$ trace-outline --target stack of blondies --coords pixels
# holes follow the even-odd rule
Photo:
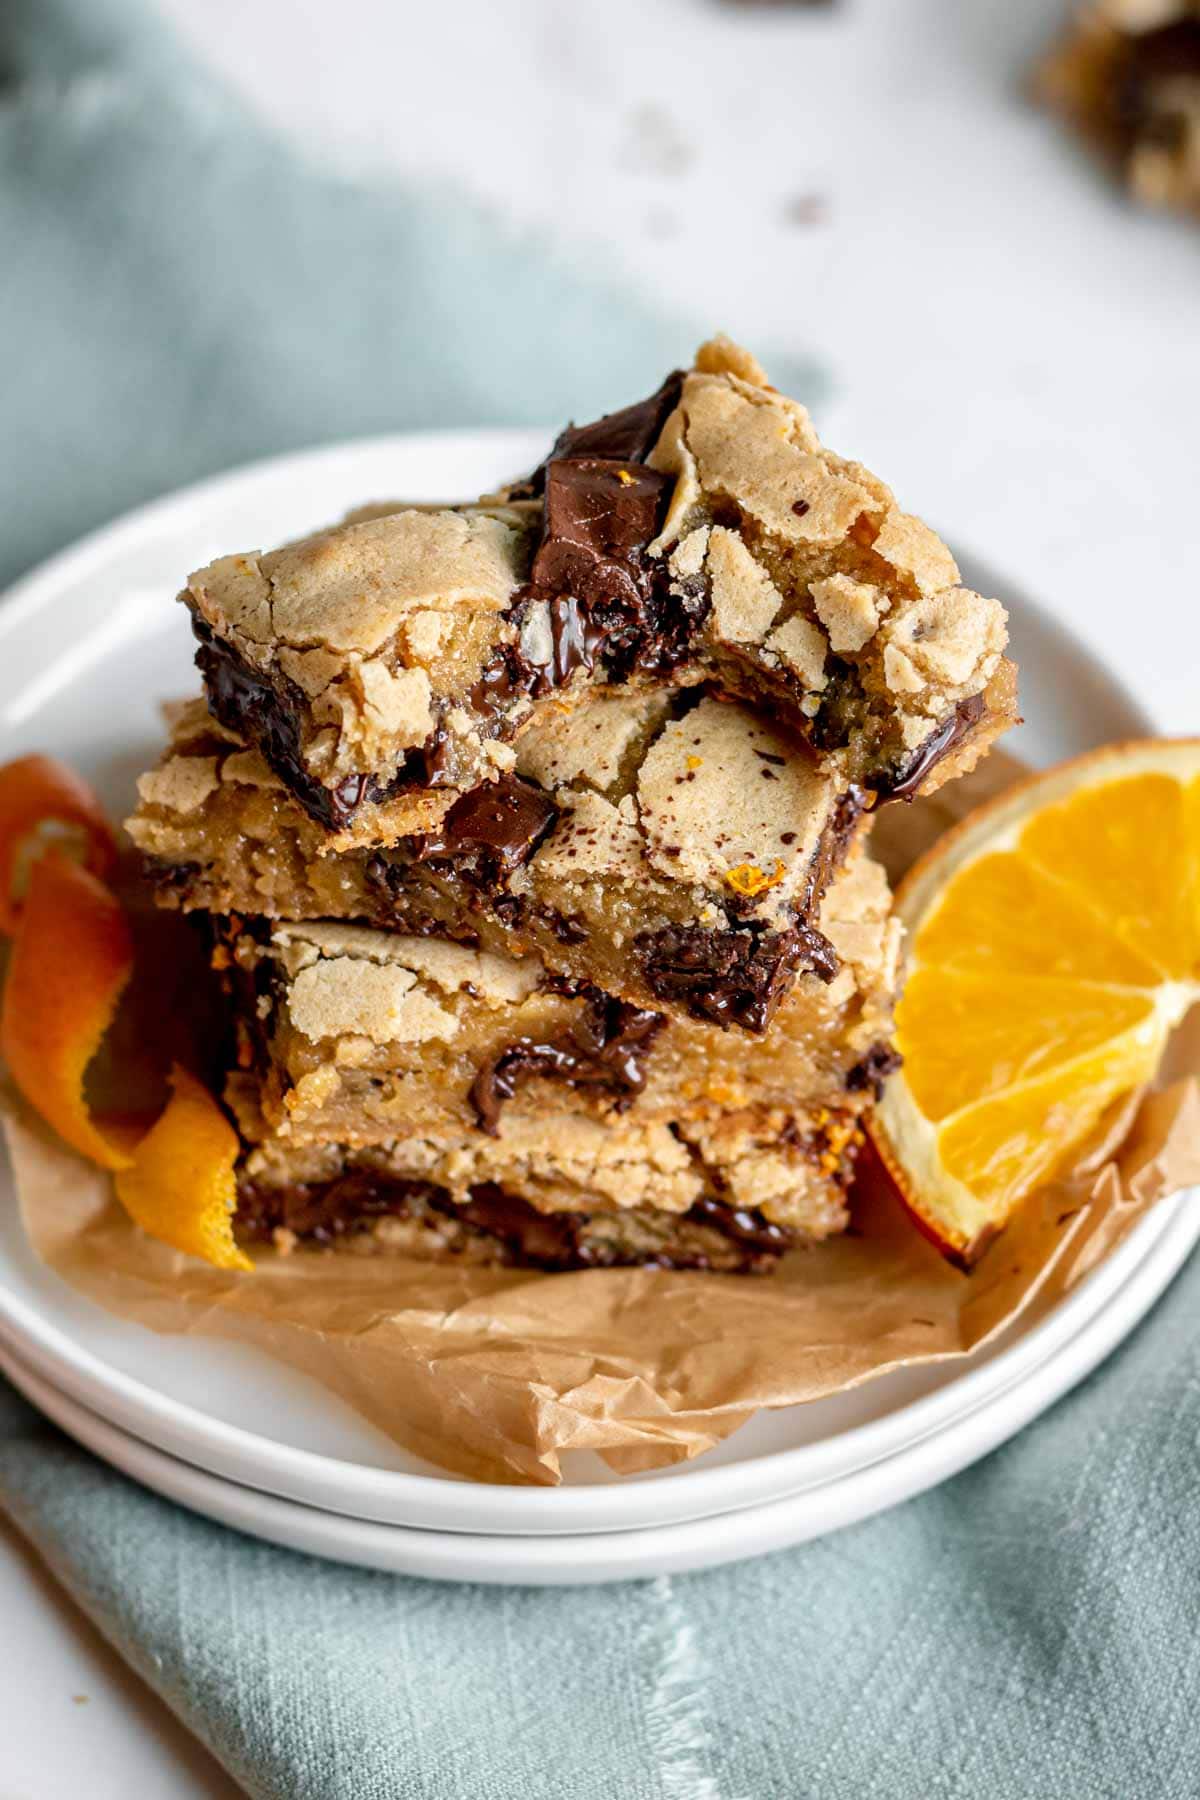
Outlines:
[[[534,474],[470,505],[378,505],[276,552],[229,555],[192,576],[187,587],[205,696],[170,708],[170,742],[129,823],[163,903],[203,914],[233,1017],[225,1101],[243,1142],[236,1227],[244,1241],[563,1268],[639,1264],[740,1271],[770,1267],[787,1248],[840,1231],[863,1118],[894,1060],[889,1040],[899,950],[885,877],[863,845],[872,810],[968,769],[1016,713],[1003,608],[963,587],[950,552],[872,474],[822,448],[802,407],[775,392],[748,353],[717,339],[647,400],[561,435]]]

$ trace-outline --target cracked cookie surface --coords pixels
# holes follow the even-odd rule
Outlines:
[[[808,743],[834,781],[904,795],[969,765],[1016,716],[1004,608],[964,587],[948,549],[867,470],[824,449],[803,407],[777,393],[749,353],[716,338],[647,400],[562,435],[530,478],[469,507],[373,507],[344,524],[272,553],[226,557],[193,575],[182,597],[192,610],[209,701],[218,719],[246,735],[314,819],[343,844],[384,844],[435,825],[456,796],[511,769],[514,743],[541,710],[573,703],[587,687],[644,688],[710,683],[764,709]]]
[[[671,1153],[679,1133],[750,1113],[790,1116],[798,1107],[828,1104],[855,1115],[868,1103],[890,1035],[899,939],[883,872],[865,856],[834,885],[821,918],[842,964],[832,984],[802,976],[778,1012],[768,1039],[755,1039],[631,1006],[591,986],[552,975],[533,957],[515,959],[436,939],[407,936],[340,922],[286,923],[233,919],[218,923],[214,959],[231,993],[237,1028],[237,1068],[255,1082],[257,1111],[280,1142],[382,1142],[407,1134],[471,1142],[488,1157],[484,1139],[510,1143],[531,1132],[601,1142],[606,1131],[646,1132]]]
[[[798,974],[808,971],[833,980],[838,961],[818,918],[823,894],[860,834],[863,796],[843,791],[794,741],[745,708],[688,690],[674,692],[598,689],[573,708],[546,710],[520,742],[514,772],[459,799],[436,828],[385,850],[334,849],[260,755],[211,719],[200,701],[173,708],[172,742],[159,767],[141,778],[139,809],[128,824],[167,905],[287,919],[361,918],[408,933],[440,933],[507,953],[534,953],[559,974],[592,983],[634,1004],[753,1031],[762,1031]]]

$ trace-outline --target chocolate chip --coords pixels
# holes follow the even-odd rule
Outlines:
[[[804,499],[799,499],[792,503],[791,509],[797,517],[804,517],[810,510],[810,503]]]

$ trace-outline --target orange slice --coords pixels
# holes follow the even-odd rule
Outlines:
[[[1171,1030],[1200,996],[1200,741],[1151,740],[1108,747],[1031,779],[973,814],[921,859],[897,889],[896,909],[908,932],[907,978],[897,1015],[897,1043],[905,1062],[889,1083],[872,1127],[881,1155],[918,1222],[949,1256],[968,1266],[1034,1188],[1060,1171],[1114,1103],[1154,1076]]]

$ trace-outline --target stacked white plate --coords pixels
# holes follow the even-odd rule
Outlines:
[[[1200,1212],[1185,1195],[1164,1205],[1078,1290],[1049,1314],[1035,1312],[973,1358],[889,1374],[845,1395],[757,1419],[699,1463],[621,1481],[595,1456],[570,1458],[564,1485],[554,1490],[489,1486],[452,1477],[403,1453],[321,1388],[244,1346],[210,1339],[161,1337],[108,1316],[37,1263],[24,1239],[6,1175],[0,1202],[0,1366],[30,1400],[74,1437],[126,1474],[189,1508],[266,1540],[350,1563],[440,1579],[553,1584],[602,1581],[707,1567],[795,1544],[868,1516],[934,1485],[1002,1443],[1094,1368],[1150,1309],[1200,1237]],[[269,544],[303,532],[374,496],[428,499],[477,492],[541,456],[546,433],[485,432],[392,437],[276,460],[178,494],[94,535],[23,582],[0,608],[0,761],[35,747],[62,756],[89,775],[118,816],[161,740],[158,701],[195,688],[185,621],[168,602],[185,572],[234,547]],[[1027,717],[1016,748],[1035,765],[1148,729],[1146,719],[1082,647],[997,577],[972,569],[968,578],[1009,601]]]

